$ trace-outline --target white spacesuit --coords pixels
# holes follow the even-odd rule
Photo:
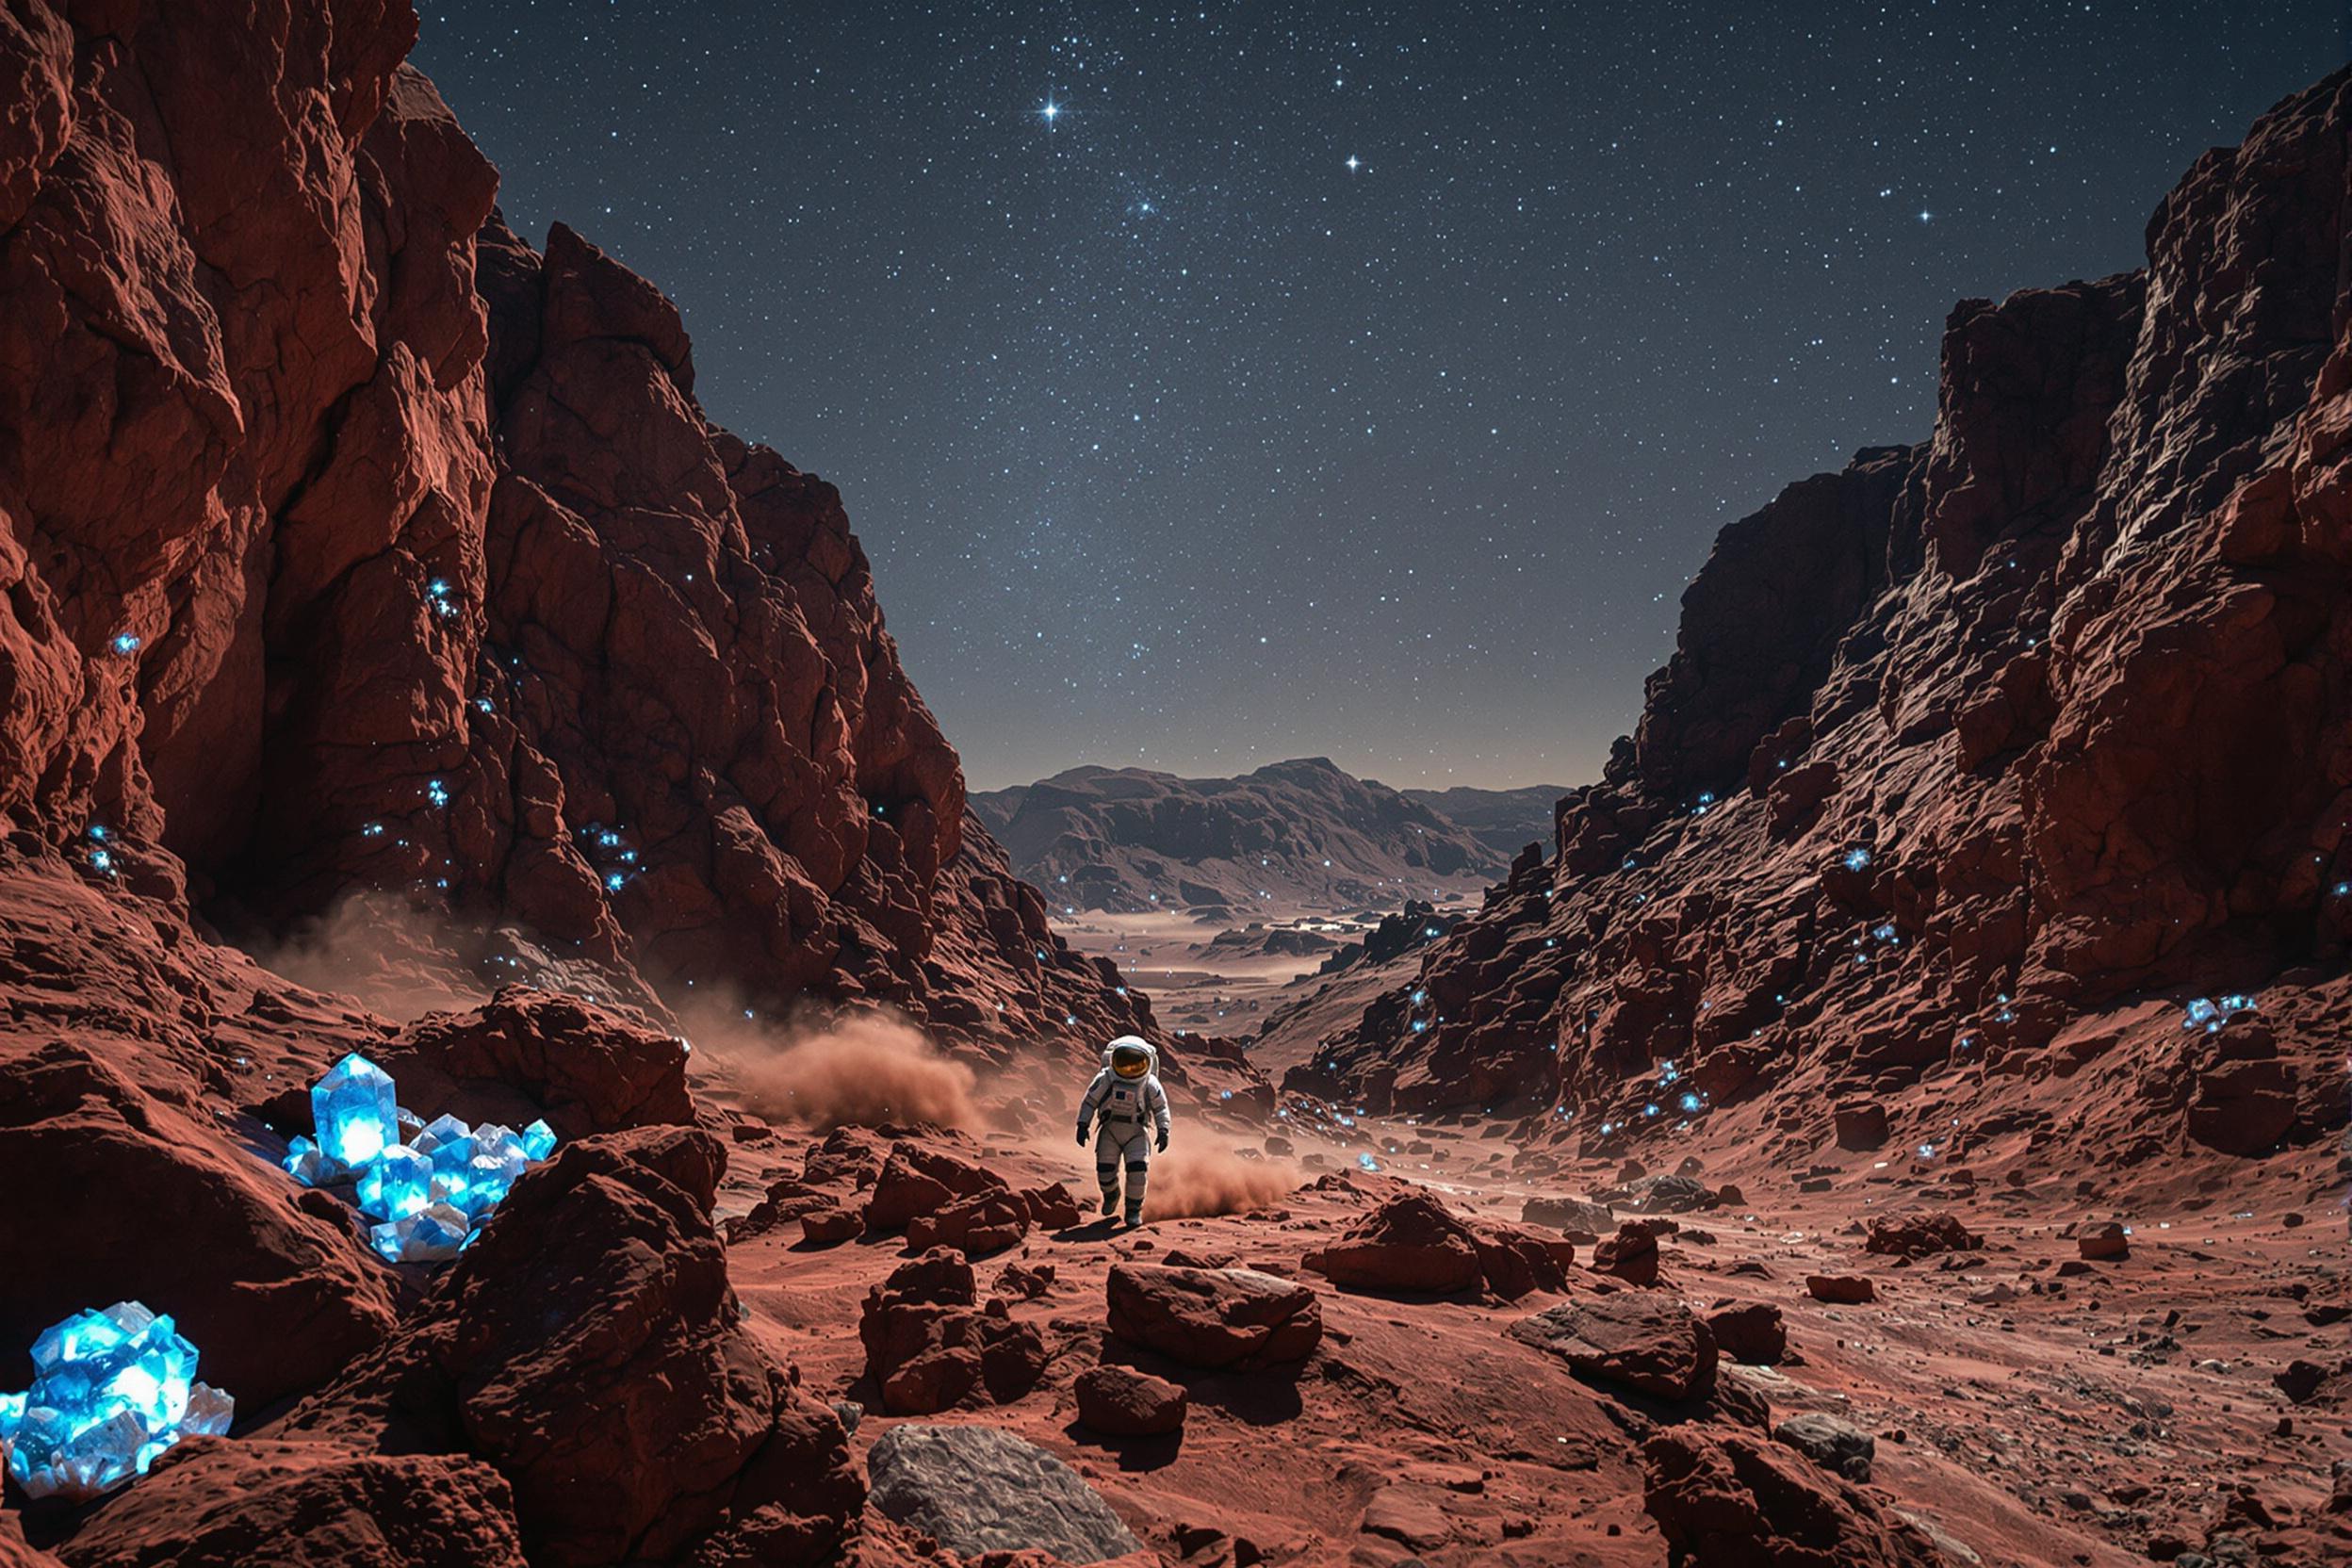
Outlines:
[[[1168,1149],[1171,1121],[1168,1097],[1156,1075],[1157,1049],[1136,1036],[1123,1036],[1112,1041],[1102,1052],[1103,1068],[1089,1086],[1079,1107],[1076,1132],[1078,1145],[1084,1147],[1100,1118],[1100,1135],[1096,1144],[1098,1180],[1102,1195],[1102,1212],[1106,1217],[1119,1210],[1120,1165],[1125,1168],[1124,1220],[1129,1227],[1139,1225],[1145,1200],[1150,1152],[1154,1146],[1163,1152]]]

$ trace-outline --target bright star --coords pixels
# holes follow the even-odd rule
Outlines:
[[[1063,111],[1060,105],[1049,97],[1037,111],[1040,117],[1051,128]]]
[[[1360,159],[1352,154],[1346,161],[1346,167],[1352,172],[1358,171],[1360,167]]]

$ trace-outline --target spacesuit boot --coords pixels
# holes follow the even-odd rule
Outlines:
[[[1081,1147],[1094,1135],[1098,1183],[1102,1198],[1102,1217],[1122,1213],[1129,1229],[1140,1225],[1146,1197],[1150,1153],[1168,1147],[1171,1122],[1167,1096],[1156,1076],[1156,1049],[1137,1037],[1127,1036],[1113,1041],[1103,1054],[1103,1066],[1081,1101],[1076,1132]]]

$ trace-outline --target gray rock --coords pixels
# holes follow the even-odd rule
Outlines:
[[[1669,1215],[1689,1213],[1709,1205],[1714,1195],[1703,1183],[1683,1175],[1661,1175],[1636,1181],[1630,1188],[1635,1212],[1647,1215],[1659,1214]]]
[[[1824,1413],[1809,1413],[1789,1417],[1773,1428],[1773,1437],[1784,1445],[1802,1452],[1821,1467],[1857,1483],[1869,1481],[1876,1446],[1871,1435],[1842,1420]]]
[[[1072,1564],[1096,1563],[1143,1549],[1102,1498],[1055,1456],[1000,1429],[986,1426],[906,1424],[894,1427],[876,1442],[868,1455],[869,1502],[890,1519],[926,1532],[950,1550],[965,1555],[1041,1548]]]
[[[1545,1226],[1562,1231],[1572,1239],[1588,1245],[1615,1230],[1617,1221],[1609,1205],[1576,1198],[1537,1196],[1527,1199],[1523,1206],[1522,1223]]]

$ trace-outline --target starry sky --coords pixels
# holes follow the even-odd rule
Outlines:
[[[1940,327],[1952,302],[2136,266],[2147,216],[2192,158],[2347,57],[2344,0],[1478,3],[909,4],[895,0],[420,0],[419,63],[503,173],[503,209],[534,243],[561,219],[663,286],[684,310],[709,415],[841,486],[909,670],[983,789],[1091,761],[1216,776],[1315,753],[1395,785],[1582,783],[1639,714],[1642,678],[1672,652],[1677,599],[1721,526],[1862,446],[1923,438],[1931,428]]]

